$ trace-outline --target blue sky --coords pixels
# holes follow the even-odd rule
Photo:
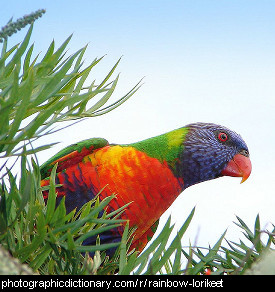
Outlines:
[[[156,1],[152,0],[110,1],[41,1],[17,1],[11,0],[1,5],[0,18],[2,27],[13,15],[14,19],[44,7],[48,12],[36,22],[32,38],[37,52],[45,53],[53,38],[59,46],[72,32],[74,35],[69,47],[68,55],[89,43],[86,55],[86,66],[96,57],[106,55],[96,68],[94,78],[100,80],[118,59],[123,56],[117,72],[121,72],[120,81],[115,95],[118,98],[129,90],[144,76],[143,86],[127,103],[108,115],[86,120],[52,137],[53,141],[62,141],[55,148],[40,154],[41,163],[61,148],[82,139],[93,137],[103,137],[114,143],[128,143],[163,133],[195,121],[210,122],[224,125],[241,134],[250,149],[253,170],[250,178],[242,185],[237,178],[223,178],[194,186],[184,192],[164,215],[162,222],[171,214],[173,222],[179,227],[196,204],[195,217],[186,236],[186,244],[196,241],[200,245],[213,244],[227,227],[227,239],[237,240],[242,236],[240,231],[233,223],[236,214],[253,228],[255,217],[259,213],[264,227],[270,222],[275,223],[275,185],[274,156],[275,142],[274,132],[275,116],[275,33],[275,1],[231,0]],[[26,33],[26,29],[11,38],[11,43],[20,42]]]

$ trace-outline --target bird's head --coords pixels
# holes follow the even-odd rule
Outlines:
[[[185,137],[183,148],[176,171],[184,180],[184,188],[197,183],[223,176],[227,176],[242,177],[242,183],[249,177],[252,168],[247,145],[241,137],[240,135],[222,126],[208,123],[194,123],[186,126],[189,130]]]

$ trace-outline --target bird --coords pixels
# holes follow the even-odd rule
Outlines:
[[[93,138],[81,141],[65,148],[41,165],[41,187],[49,185],[49,176],[54,165],[58,163],[56,171],[57,197],[57,203],[65,196],[65,204],[67,213],[80,208],[98,195],[101,200],[115,193],[115,196],[106,207],[106,213],[111,212],[125,206],[120,218],[129,221],[129,227],[135,229],[130,249],[141,252],[153,236],[156,230],[161,216],[172,204],[175,200],[186,188],[199,183],[224,176],[241,177],[241,183],[247,180],[250,175],[252,168],[248,147],[240,135],[226,127],[212,123],[196,122],[157,136],[129,144],[113,144],[102,138]],[[123,232],[123,225],[100,235],[100,243],[120,242]],[[83,245],[95,244],[95,238],[89,238],[84,241]],[[46,202],[48,197],[48,191],[44,190],[43,195]]]

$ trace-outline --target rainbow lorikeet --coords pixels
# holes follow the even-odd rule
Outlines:
[[[242,183],[248,178],[251,172],[251,165],[248,148],[240,135],[222,126],[209,123],[194,123],[167,133],[132,144],[109,144],[107,140],[100,138],[96,138],[85,140],[70,146],[61,151],[41,166],[42,186],[49,185],[48,177],[53,166],[58,162],[56,183],[62,185],[57,188],[57,200],[65,196],[65,204],[68,212],[81,206],[92,199],[101,191],[99,198],[102,199],[114,193],[117,195],[107,207],[106,211],[113,211],[131,202],[120,217],[129,220],[129,226],[136,228],[131,248],[141,251],[153,235],[160,217],[183,190],[194,184],[224,176],[242,177]],[[121,239],[123,228],[117,228],[101,235],[101,242],[115,242]],[[82,244],[91,244],[95,239],[89,238]],[[47,199],[47,191],[44,191],[44,198]]]

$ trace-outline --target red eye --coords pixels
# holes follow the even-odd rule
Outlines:
[[[220,134],[219,132],[218,139],[222,142],[224,142],[228,140],[228,137],[226,133],[221,132]]]

